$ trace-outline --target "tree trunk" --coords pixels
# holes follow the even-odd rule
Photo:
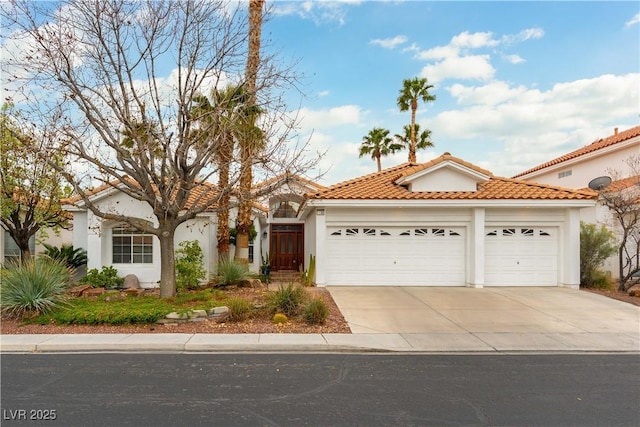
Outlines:
[[[417,106],[417,102],[412,101],[411,112],[411,133],[410,138],[411,138],[409,150],[409,163],[417,163],[416,152],[416,138],[415,125]]]
[[[160,298],[169,298],[176,295],[175,257],[174,248],[174,238],[175,228],[168,228],[160,233],[159,239],[160,241],[161,279],[160,277]]]
[[[252,199],[251,195],[253,151],[258,142],[253,140],[255,133],[251,128],[255,125],[256,84],[260,58],[260,49],[263,0],[249,0],[249,42],[246,72],[246,89],[248,97],[246,108],[250,115],[248,126],[248,131],[244,140],[240,141],[241,147],[241,168],[240,187],[241,203],[238,214],[235,260],[248,264],[248,250],[249,234],[252,223],[251,216]]]
[[[229,259],[230,244],[229,241],[230,236],[229,227],[229,213],[230,195],[226,190],[229,184],[229,163],[223,159],[220,164],[219,179],[219,188],[225,192],[222,196],[220,202],[220,208],[218,212],[217,240],[218,262]]]
[[[381,156],[377,155],[379,156],[376,157],[377,163],[378,172],[382,171],[381,170]]]

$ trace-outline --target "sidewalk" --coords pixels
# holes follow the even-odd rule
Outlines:
[[[361,352],[486,353],[537,352],[545,353],[568,352],[623,352],[640,353],[640,344],[637,337],[627,334],[595,333],[405,333],[373,334],[369,333],[351,334],[94,334],[48,335],[0,335],[0,353],[65,352],[276,352]]]

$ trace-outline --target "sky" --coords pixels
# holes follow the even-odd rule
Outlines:
[[[375,126],[389,129],[391,135],[401,132],[403,126],[410,123],[410,112],[400,112],[396,103],[403,79],[426,76],[436,98],[434,102],[419,105],[417,119],[420,126],[431,130],[434,147],[418,152],[418,162],[426,162],[446,152],[487,169],[499,176],[511,176],[604,137],[640,124],[640,2],[489,2],[351,1],[267,2],[271,15],[263,25],[263,44],[298,62],[298,72],[303,74],[305,97],[301,100],[290,99],[293,107],[301,106],[301,130],[313,148],[326,153],[317,170],[309,172],[309,177],[324,171],[321,183],[328,185],[376,171],[376,162],[369,157],[358,158],[358,150],[363,137]],[[407,161],[408,153],[404,151],[381,159],[384,169]]]
[[[317,168],[306,174],[326,186],[376,171],[376,162],[369,157],[358,158],[362,138],[374,127],[387,128],[393,136],[410,122],[410,112],[400,112],[396,102],[403,80],[426,76],[436,101],[419,104],[417,120],[422,129],[429,129],[434,147],[416,153],[418,162],[426,162],[446,152],[504,177],[513,175],[614,133],[640,124],[640,2],[512,1],[291,1],[267,0],[268,15],[263,24],[262,45],[265,52],[275,52],[287,63],[295,63],[305,96],[290,91],[287,101],[292,110],[299,109],[301,141],[309,141],[310,154],[325,153]],[[382,158],[384,169],[407,161],[407,150]],[[23,43],[3,43],[1,53],[26,49]],[[174,62],[159,74],[167,83],[177,70]]]

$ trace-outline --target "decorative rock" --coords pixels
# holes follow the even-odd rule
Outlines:
[[[129,274],[124,277],[123,288],[127,289],[132,288],[136,289],[140,288],[140,284],[139,280],[135,274]]]
[[[634,285],[627,291],[628,295],[636,297],[640,297],[640,286],[636,285]]]
[[[192,322],[202,322],[206,320],[206,318],[200,317],[193,317],[195,318],[191,318],[187,321]]]
[[[221,306],[219,307],[215,307],[213,308],[208,311],[209,315],[220,315],[225,314],[229,312],[229,308],[225,306]]]
[[[82,294],[82,296],[87,297],[96,297],[101,295],[105,293],[105,289],[103,288],[92,288],[85,290]]]
[[[206,310],[194,310],[189,314],[191,314],[190,317],[193,318],[206,318],[208,315]]]
[[[188,313],[179,314],[176,312],[171,312],[164,317],[167,319],[174,320],[178,320],[183,319],[185,320],[189,318],[189,317]]]
[[[87,290],[91,289],[93,287],[90,285],[79,285],[68,289],[68,291],[67,291],[71,296],[75,297],[79,297]]]

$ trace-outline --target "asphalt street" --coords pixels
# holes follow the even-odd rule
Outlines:
[[[363,354],[129,354],[104,353],[100,354],[3,354],[1,361],[1,426],[37,425],[42,426],[292,426],[314,425],[323,426],[522,426],[635,426],[640,422],[640,358],[635,354],[475,355]]]

